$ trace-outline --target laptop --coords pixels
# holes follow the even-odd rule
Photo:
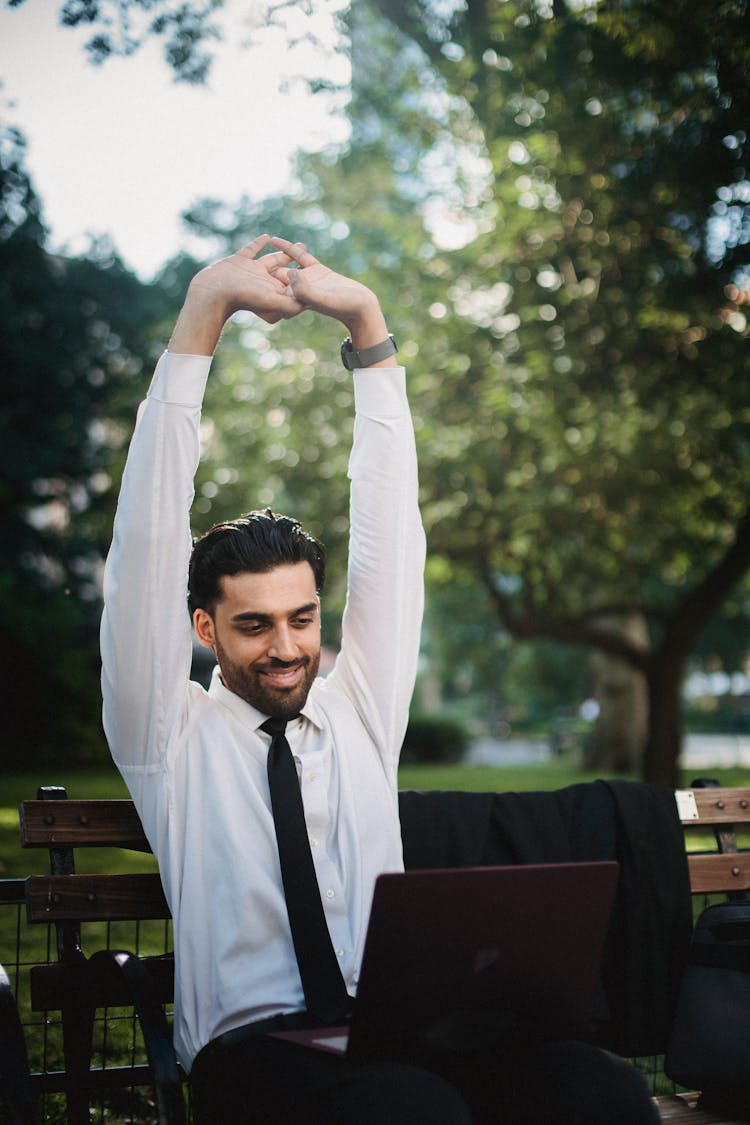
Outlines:
[[[599,987],[599,968],[620,866],[614,861],[414,871],[381,875],[376,882],[356,998],[350,1026],[274,1033],[280,1038],[359,1061],[390,1060],[425,1064],[439,1056],[466,1053],[530,1041],[581,1036],[588,1029]]]

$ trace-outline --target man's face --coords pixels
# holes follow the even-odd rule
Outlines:
[[[198,638],[203,645],[215,650],[224,686],[265,714],[286,718],[297,714],[304,704],[320,665],[320,605],[312,569],[307,562],[281,565],[265,573],[245,572],[220,579],[222,596],[212,615],[201,609],[195,610],[194,623]]]

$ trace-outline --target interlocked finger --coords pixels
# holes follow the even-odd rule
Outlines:
[[[267,254],[258,260],[271,275],[275,275],[277,271],[289,265],[292,260],[289,255],[280,250],[276,252]]]
[[[308,268],[311,266],[319,264],[318,259],[308,251],[306,245],[301,242],[297,242],[293,243],[288,240],[275,236],[270,238],[269,243],[287,256],[288,260],[292,260],[301,268]]]

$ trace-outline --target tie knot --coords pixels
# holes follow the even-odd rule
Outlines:
[[[288,719],[281,717],[271,717],[260,725],[259,729],[269,734],[273,737],[284,734],[287,725]]]

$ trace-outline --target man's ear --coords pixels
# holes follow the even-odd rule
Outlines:
[[[197,608],[193,614],[193,622],[195,633],[201,646],[214,650],[216,644],[213,618],[207,611],[201,608]]]

